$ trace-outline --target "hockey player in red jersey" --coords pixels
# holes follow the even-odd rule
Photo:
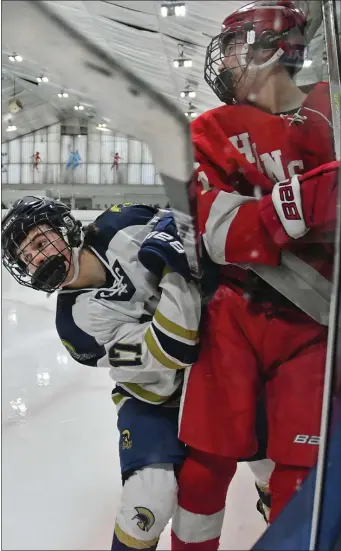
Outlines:
[[[202,323],[201,352],[198,362],[191,368],[183,396],[180,437],[189,447],[189,453],[179,476],[179,505],[172,524],[172,549],[218,549],[227,491],[236,469],[237,458],[251,456],[256,450],[255,420],[256,402],[261,392],[265,393],[268,427],[267,456],[276,463],[270,481],[272,503],[270,522],[277,516],[316,461],[318,449],[331,283],[338,164],[334,159],[328,84],[317,83],[307,95],[295,84],[293,77],[303,65],[306,21],[304,14],[289,1],[259,1],[245,6],[225,19],[221,32],[208,46],[205,63],[205,79],[224,105],[200,115],[191,125],[196,155],[196,185],[199,227],[205,249],[212,262],[220,266],[219,284],[208,306]]]

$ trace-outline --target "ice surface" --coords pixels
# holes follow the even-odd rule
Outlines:
[[[54,326],[55,296],[47,299],[46,295],[19,286],[3,268],[2,279],[2,421],[3,425],[2,454],[2,546],[8,550],[99,550],[110,549],[115,516],[121,492],[121,482],[117,444],[116,413],[110,394],[113,385],[107,370],[84,367],[73,361],[59,341]],[[249,549],[265,528],[264,522],[255,508],[257,497],[253,482],[253,475],[246,465],[240,465],[230,488],[220,549]],[[170,549],[170,523],[161,538],[159,549]]]

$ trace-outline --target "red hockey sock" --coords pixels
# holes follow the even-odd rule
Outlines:
[[[237,461],[233,458],[221,457],[190,449],[189,454],[179,474],[178,481],[179,489],[177,510],[174,516],[172,526],[172,551],[178,551],[182,550],[211,551],[218,549],[224,514],[226,496],[227,490],[236,470]]]
[[[276,464],[271,476],[269,484],[270,488],[271,498],[270,523],[272,523],[277,516],[289,501],[308,474],[310,469],[306,467],[301,467]]]

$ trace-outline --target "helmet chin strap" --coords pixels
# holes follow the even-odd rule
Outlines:
[[[269,60],[259,65],[255,65],[253,61],[249,64],[248,69],[252,71],[256,71],[257,70],[266,68],[270,66],[279,60],[285,52],[282,48],[278,48],[278,50],[273,54]],[[245,43],[240,54],[241,64],[243,66],[247,66],[247,63],[246,56],[248,52],[250,47],[248,43]]]

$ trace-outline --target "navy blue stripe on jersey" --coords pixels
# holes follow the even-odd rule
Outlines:
[[[193,364],[197,360],[199,349],[199,344],[189,345],[181,342],[175,338],[169,336],[164,333],[152,323],[152,327],[156,337],[162,350],[167,354],[182,363],[187,364]]]
[[[99,359],[106,355],[105,347],[97,343],[96,339],[78,327],[73,320],[72,311],[73,306],[78,296],[83,292],[88,292],[80,290],[70,293],[63,293],[59,294],[57,299],[56,322],[56,327],[60,338],[72,357],[78,362],[85,365],[95,367]]]

